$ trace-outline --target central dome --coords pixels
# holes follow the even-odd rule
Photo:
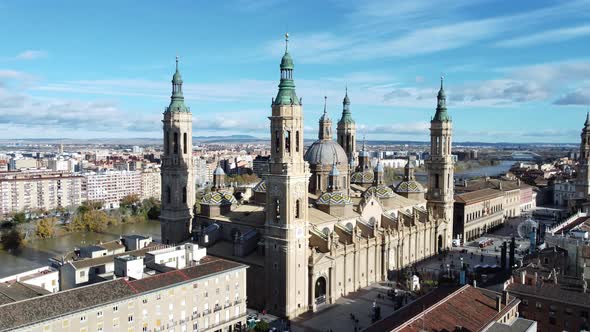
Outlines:
[[[306,161],[311,165],[331,165],[335,164],[340,165],[348,165],[348,158],[343,148],[336,142],[330,139],[331,140],[319,140],[313,143],[308,149],[305,154],[304,159]]]

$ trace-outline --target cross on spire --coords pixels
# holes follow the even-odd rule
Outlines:
[[[327,112],[327,96],[324,96],[324,116]]]
[[[289,51],[288,50],[288,48],[289,34],[287,31],[285,34],[285,52]]]
[[[178,71],[179,60],[179,56],[177,54],[176,56],[176,71]]]

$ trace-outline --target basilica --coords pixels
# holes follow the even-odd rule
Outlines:
[[[178,66],[172,80],[172,100],[163,117],[164,149],[162,160],[162,210],[161,215],[162,239],[163,243],[180,243],[191,238],[207,248],[208,254],[248,264],[247,286],[248,306],[260,309],[281,317],[292,318],[317,309],[363,287],[387,279],[389,274],[436,254],[451,246],[453,211],[453,164],[451,156],[452,122],[447,110],[442,78],[435,112],[430,125],[431,149],[426,163],[429,178],[426,189],[414,179],[414,162],[408,157],[404,180],[395,186],[384,181],[384,166],[378,159],[373,164],[364,143],[358,150],[356,127],[348,91],[344,94],[342,112],[333,136],[333,123],[325,106],[318,123],[318,139],[306,149],[304,142],[303,104],[296,92],[294,76],[294,62],[288,50],[288,34],[280,66],[280,81],[277,94],[273,99],[268,118],[271,149],[268,172],[247,197],[239,200],[225,184],[222,168],[215,169],[212,190],[201,199],[199,209],[193,209],[195,196],[192,178],[192,115],[183,98],[182,81]]]

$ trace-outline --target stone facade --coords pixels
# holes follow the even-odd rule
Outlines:
[[[193,178],[194,167],[192,155],[192,115],[189,108],[184,105],[184,99],[182,91],[182,79],[178,70],[178,58],[177,65],[172,82],[173,88],[170,106],[165,109],[163,123],[164,145],[164,152],[161,157],[162,161],[161,171],[162,181],[161,199],[162,205],[160,218],[162,243],[178,243],[188,238],[192,231],[193,207],[195,203],[195,190]]]

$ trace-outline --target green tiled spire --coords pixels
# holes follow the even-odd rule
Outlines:
[[[295,91],[295,85],[293,79],[293,71],[294,67],[293,60],[291,56],[288,52],[288,38],[289,36],[287,32],[285,35],[285,40],[286,44],[285,49],[285,53],[282,58],[280,68],[281,74],[281,78],[279,86],[279,90],[274,102],[275,105],[290,105],[292,104],[299,105],[300,103]]]
[[[433,119],[433,121],[450,121],[450,118],[447,112],[446,103],[446,96],[443,87],[443,81],[444,77],[441,76],[441,84],[440,89],[437,96],[438,101],[435,115]]]
[[[181,75],[179,71],[179,58],[177,55],[176,60],[176,70],[173,76],[172,81],[172,89],[171,102],[167,110],[167,111],[172,112],[190,112],[190,109],[186,106],[184,102],[184,98],[182,90],[182,85],[183,83]]]
[[[354,124],[355,122],[352,118],[351,112],[350,109],[350,100],[347,93],[347,88],[346,86],[345,98],[344,96],[343,103],[343,109],[342,116],[338,123],[339,124]]]

